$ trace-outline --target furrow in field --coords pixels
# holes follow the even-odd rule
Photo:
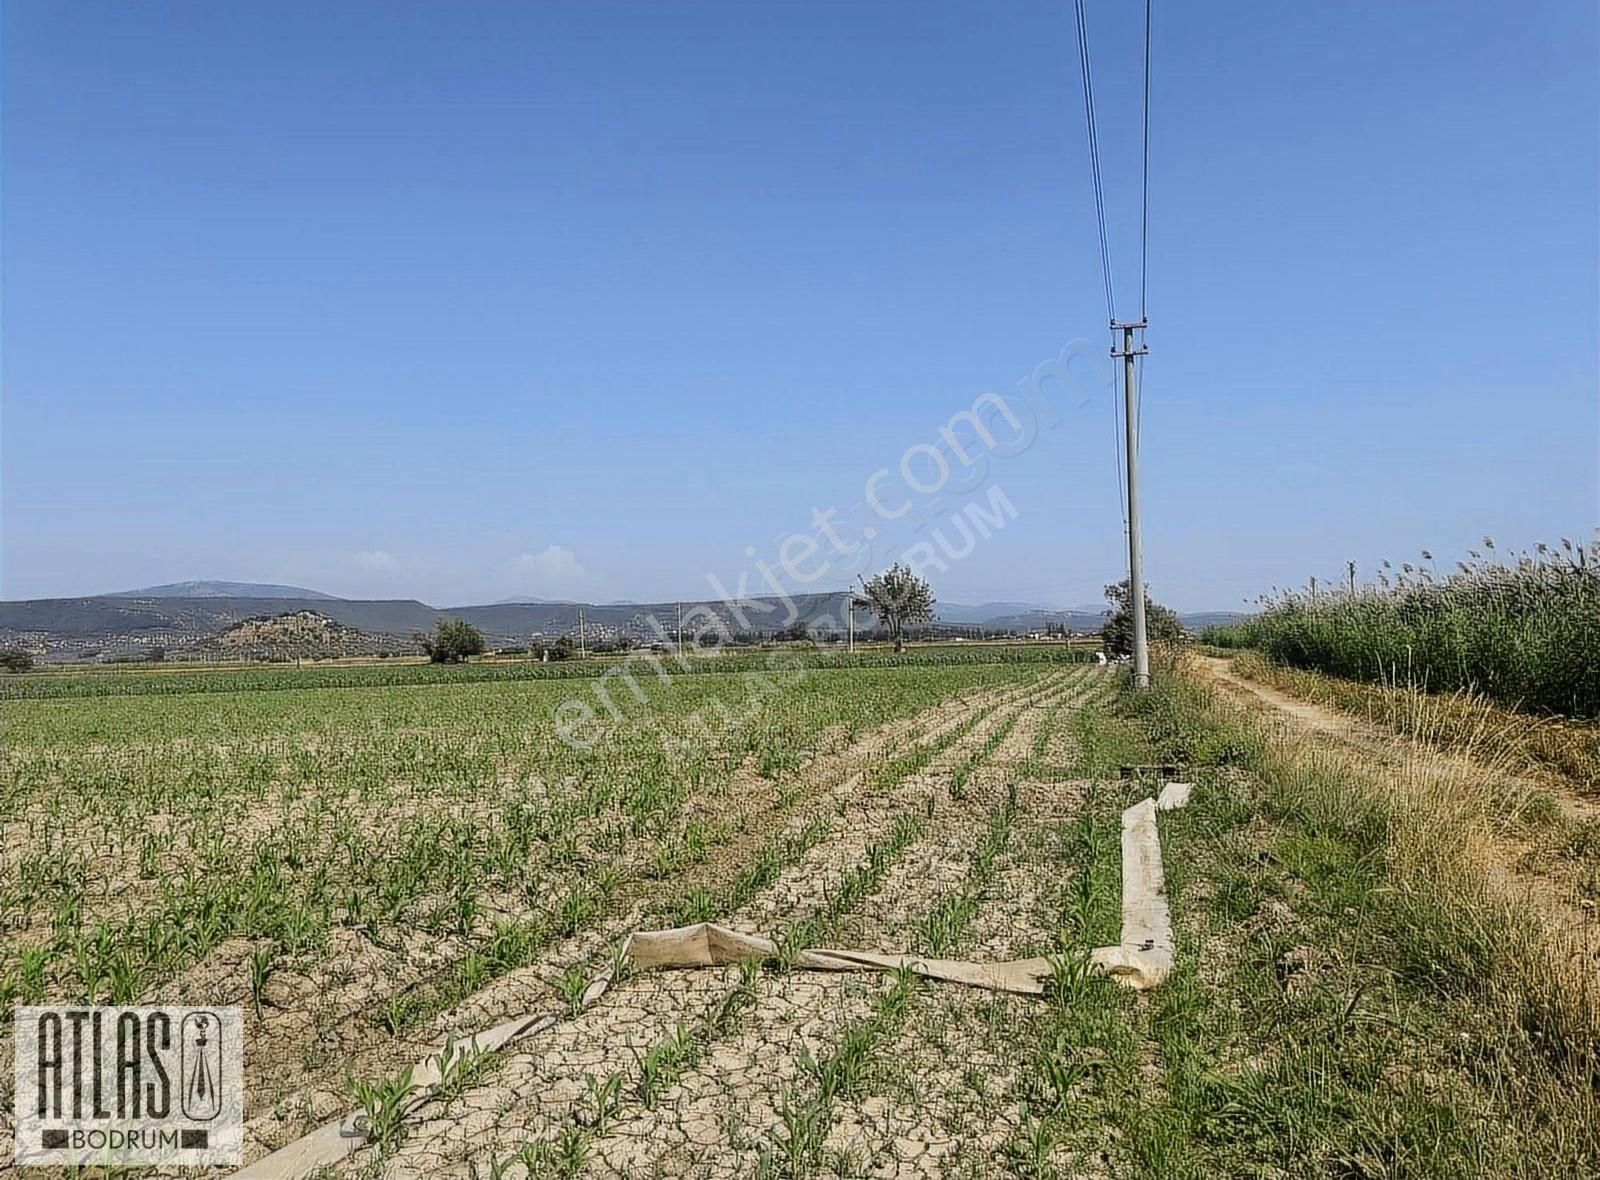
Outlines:
[[[874,1091],[842,1103],[827,1137],[820,1174],[882,1177],[1010,1174],[1016,1161],[1004,1157],[1025,1127],[1029,1079],[1024,1075],[1040,1047],[1029,1039],[1042,1001],[1032,998],[948,988],[922,990],[897,1040],[882,1054],[889,1067]],[[1081,800],[1082,783],[1024,780],[1016,784],[1017,814],[1009,852],[998,865],[980,907],[958,945],[959,956],[985,960],[1027,957],[1052,951],[1062,918],[1059,825],[1073,816]],[[1037,736],[1054,758],[1070,762],[1076,755],[1075,743],[1066,724],[1051,724]],[[1097,674],[1074,703],[1097,696],[1106,677]],[[1052,720],[1065,722],[1067,709],[1061,709]],[[998,775],[998,760],[987,772]]]
[[[805,1060],[818,1060],[833,1052],[843,1029],[866,1018],[886,986],[882,978],[803,974],[778,978],[763,989],[743,1028],[682,1079],[659,1109],[636,1112],[594,1145],[594,1174],[625,1176],[645,1174],[726,1176],[747,1175],[786,1150],[785,1105],[804,1092],[808,1078]],[[1026,750],[1047,706],[1045,700],[994,713],[973,730],[966,743],[905,785],[905,792],[937,801],[916,843],[890,867],[870,905],[859,906],[846,915],[830,943],[884,949],[926,947],[925,921],[965,880],[974,846],[984,833],[984,817],[1005,791],[975,790],[959,801],[947,795],[956,769],[975,755],[988,760]],[[1056,699],[1072,697],[1071,688],[1052,693]],[[989,739],[998,733],[1002,740],[991,748]]]
[[[820,844],[812,855],[788,869],[756,907],[726,924],[759,935],[775,927],[780,913],[790,912],[801,898],[811,896],[840,879],[892,825],[898,816],[922,814],[932,799],[935,816],[943,802],[937,791],[963,760],[979,751],[989,734],[1029,708],[1029,699],[1007,702],[971,717],[972,725],[947,748],[936,753],[926,766],[909,774],[884,793],[862,788],[862,783],[834,798],[841,819],[830,839]]]
[[[709,1111],[655,1127],[658,1112],[682,1106],[686,1095],[701,1088],[713,1107],[727,1098],[717,1079],[734,1076],[730,1067],[766,1042],[742,1032],[731,1041],[711,1035],[699,1059],[653,1108],[640,1105],[641,1062],[677,1028],[702,1026],[741,987],[737,971],[678,973],[634,979],[615,987],[602,1004],[547,1034],[525,1052],[511,1054],[495,1071],[493,1083],[464,1094],[459,1107],[420,1127],[387,1169],[392,1176],[445,1169],[467,1175],[468,1159],[506,1158],[531,1138],[552,1138],[584,1110],[589,1074],[599,1083],[612,1071],[618,1072],[637,1112],[617,1121],[618,1133],[597,1136],[596,1159],[643,1144],[654,1152],[678,1132],[680,1147],[721,1133]],[[765,932],[823,909],[848,872],[863,864],[873,841],[891,840],[896,817],[921,814],[935,780],[983,744],[993,729],[1026,710],[1032,698],[1025,697],[993,706],[962,732],[967,717],[933,733],[933,740],[951,739],[922,772],[876,794],[862,781],[835,795],[840,822],[827,842],[819,843],[739,912],[728,916],[731,925]],[[798,974],[760,982],[753,1009],[739,1024],[765,1030],[791,1019],[820,1035],[835,1022],[829,1005],[850,993],[870,997],[874,981]],[[783,1076],[775,1061],[755,1070],[763,1088]],[[637,1174],[634,1164],[618,1159],[621,1174]],[[914,856],[927,843],[921,838],[910,847]],[[1035,691],[1061,692],[1053,678],[1049,686]]]
[[[514,970],[408,1037],[387,1037],[368,1019],[353,1018],[372,1009],[386,974],[377,968],[359,973],[373,991],[364,997],[333,993],[342,1013],[332,1021],[325,1015],[297,1015],[298,1028],[289,1028],[275,1075],[295,1079],[297,1090],[279,1096],[271,1109],[251,1121],[249,1135],[260,1151],[270,1149],[345,1109],[343,1081],[347,1075],[371,1077],[397,1071],[439,1040],[447,1029],[482,1028],[519,1013],[558,1004],[557,981],[570,970],[598,968],[626,932],[645,924],[659,924],[663,908],[658,895],[667,887],[678,897],[697,883],[713,892],[727,885],[776,831],[790,837],[822,818],[835,824],[853,793],[860,790],[869,770],[891,753],[944,741],[973,711],[1003,706],[1025,689],[1007,686],[952,698],[913,718],[884,725],[845,749],[817,756],[802,774],[806,785],[786,811],[755,812],[731,827],[728,843],[701,872],[689,872],[665,886],[643,882],[607,916],[543,952],[535,965]],[[288,1054],[297,1050],[307,1069],[298,1072]],[[315,994],[315,983],[300,981],[300,991]],[[318,1061],[305,1061],[313,1044]],[[389,972],[401,966],[389,959]]]
[[[896,865],[879,905],[855,915],[839,934],[840,946],[895,949],[889,940],[910,929],[930,889],[947,890],[960,883],[967,871],[971,841],[979,835],[984,816],[1015,790],[1020,811],[1023,786],[1019,776],[1038,734],[1051,718],[1074,708],[1082,688],[1075,680],[1009,716],[997,717],[977,735],[972,763],[958,756],[950,765],[933,770],[921,784],[938,802],[927,836],[915,851]],[[955,774],[964,771],[967,775],[957,798],[952,795]],[[994,748],[984,748],[993,739]]]

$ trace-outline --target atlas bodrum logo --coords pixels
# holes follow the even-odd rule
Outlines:
[[[223,1062],[220,1022],[214,1014],[207,1012],[195,1012],[185,1017],[180,1029],[181,1105],[184,1117],[197,1121],[208,1121],[217,1117],[222,1108]]]

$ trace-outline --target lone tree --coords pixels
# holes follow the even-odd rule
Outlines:
[[[904,651],[904,629],[907,624],[933,621],[935,601],[929,583],[906,567],[898,563],[862,584],[863,596],[854,603],[872,610],[882,627],[889,631],[896,653]]]
[[[485,649],[484,640],[480,630],[464,620],[438,619],[432,636],[418,632],[415,637],[424,652],[432,663],[455,663],[464,661],[467,657],[482,654]]]
[[[1104,587],[1104,593],[1113,608],[1105,612],[1106,620],[1101,629],[1101,635],[1106,653],[1111,656],[1131,655],[1133,651],[1133,628],[1131,592],[1128,578]],[[1145,598],[1146,631],[1149,642],[1176,643],[1182,641],[1183,633],[1181,623],[1173,610],[1152,601],[1147,592]]]

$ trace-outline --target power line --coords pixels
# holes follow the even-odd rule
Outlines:
[[[1085,108],[1102,267],[1109,320],[1115,320],[1111,264],[1106,223],[1092,84],[1092,74],[1083,0],[1075,0],[1082,79],[1085,99]]]
[[[1115,322],[1114,298],[1108,237],[1107,233],[1094,104],[1090,58],[1084,0],[1075,0],[1075,8],[1087,131],[1108,322]],[[1119,510],[1126,534],[1128,519],[1121,491],[1123,485],[1122,458],[1123,444],[1120,419],[1113,400],[1114,453],[1117,476]]]
[[[1140,321],[1145,324],[1148,320],[1146,306],[1148,263],[1150,120],[1151,18],[1152,0],[1146,0],[1144,15],[1144,56],[1142,118],[1141,212],[1140,297]],[[1141,352],[1137,360],[1137,376],[1135,414],[1138,433],[1142,434],[1142,395],[1145,383],[1143,370],[1145,357]]]
[[[1146,0],[1144,19],[1144,66],[1142,128],[1141,209],[1140,320],[1146,320],[1147,261],[1148,257],[1149,159],[1151,27],[1151,0]]]

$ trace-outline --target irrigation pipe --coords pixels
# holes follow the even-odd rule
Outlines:
[[[1159,985],[1174,968],[1174,940],[1166,894],[1156,814],[1185,806],[1192,789],[1189,783],[1167,782],[1157,797],[1136,803],[1122,812],[1122,920],[1120,944],[1092,950],[1091,962],[1121,984],[1143,991]],[[778,957],[778,948],[772,940],[735,931],[710,922],[690,926],[629,934],[613,962],[590,982],[575,1009],[580,1012],[601,999],[614,981],[619,965],[641,970],[706,968]],[[926,978],[997,991],[1029,995],[1044,995],[1053,968],[1044,957],[987,963],[855,950],[819,948],[799,952],[793,964],[796,969],[844,972],[889,971],[907,968]],[[236,1180],[295,1180],[353,1154],[370,1141],[363,1115],[354,1111],[265,1156],[235,1173]],[[558,1012],[520,1016],[441,1047],[413,1067],[411,1089],[400,1108],[402,1119],[429,1102],[445,1074],[470,1054],[491,1053],[546,1031],[563,1019]]]

